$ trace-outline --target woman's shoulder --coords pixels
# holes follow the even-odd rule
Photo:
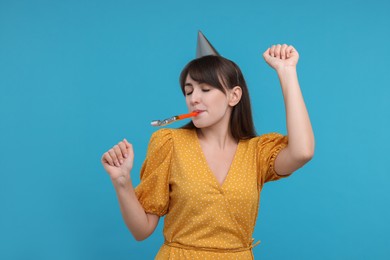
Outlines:
[[[274,140],[275,139],[281,138],[284,136],[281,133],[273,132],[269,133],[267,133],[257,136],[258,140],[265,141],[265,142]]]
[[[270,132],[272,133],[267,133],[256,136],[249,139],[243,140],[241,141],[243,142],[250,146],[255,146],[260,147],[266,145],[267,143],[271,143],[284,138],[288,138],[287,137],[279,133],[275,132]]]
[[[187,139],[193,137],[193,136],[195,130],[191,129],[179,129],[167,128],[163,128],[158,130],[152,134],[152,139],[169,139],[173,140],[180,139]]]

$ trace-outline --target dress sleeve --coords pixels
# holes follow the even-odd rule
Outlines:
[[[266,134],[260,136],[258,143],[257,149],[258,163],[257,161],[259,177],[258,179],[261,186],[266,182],[271,181],[277,180],[289,176],[283,175],[278,175],[275,170],[274,167],[275,160],[278,154],[281,150],[287,146],[288,142],[288,137],[277,133],[272,133]]]
[[[161,129],[154,133],[151,138],[148,147],[146,158],[142,166],[140,176],[140,184],[136,187],[135,192],[138,199],[146,212],[160,216],[167,214],[169,203],[169,179],[172,153],[173,151],[172,131],[168,129]]]

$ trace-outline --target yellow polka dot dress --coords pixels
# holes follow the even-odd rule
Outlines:
[[[253,259],[252,249],[253,245],[252,235],[257,217],[260,198],[260,192],[265,182],[282,178],[282,176],[277,175],[273,167],[274,161],[279,151],[287,145],[287,137],[276,133],[267,134],[247,140],[240,141],[225,181],[220,185],[208,165],[203,153],[195,130],[181,129],[161,129],[153,134],[150,141],[146,158],[141,170],[141,182],[136,188],[136,194],[140,202],[147,213],[165,216],[164,225],[164,235],[165,241],[155,259]]]

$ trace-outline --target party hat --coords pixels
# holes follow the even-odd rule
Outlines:
[[[211,55],[220,56],[218,52],[216,50],[207,39],[200,30],[198,33],[197,45],[196,54],[196,58],[199,58],[204,56]]]

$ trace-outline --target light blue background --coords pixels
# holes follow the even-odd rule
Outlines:
[[[181,69],[195,54],[197,30],[201,29],[221,54],[239,63],[249,84],[258,133],[277,132],[286,133],[283,100],[276,73],[263,62],[261,54],[270,45],[276,43],[292,43],[300,53],[299,79],[316,135],[316,151],[314,159],[292,177],[265,185],[254,238],[263,242],[253,250],[257,259],[390,259],[389,155],[390,97],[390,32],[390,4],[385,1],[167,1],[10,1],[0,0],[0,143],[0,259],[118,259],[153,258],[162,243],[162,221],[154,234],[145,242],[136,242],[123,224],[113,186],[100,163],[101,154],[124,137],[134,144],[136,159],[132,176],[136,185],[139,181],[139,172],[150,136],[156,129],[149,126],[150,121],[187,111],[177,80]]]

